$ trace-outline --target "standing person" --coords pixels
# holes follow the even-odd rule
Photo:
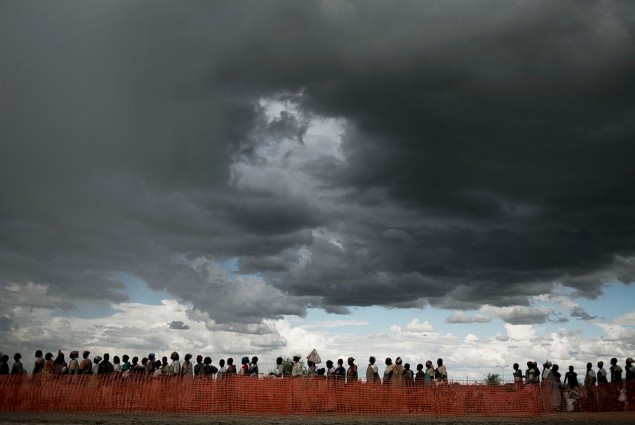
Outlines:
[[[238,373],[240,375],[244,376],[248,376],[249,372],[249,359],[247,356],[243,356],[241,360],[241,367]]]
[[[603,384],[608,384],[607,373],[603,366],[604,365],[603,361],[599,361],[597,364],[598,370],[596,374],[597,378],[598,385]]]
[[[0,375],[9,375],[10,373],[8,362],[9,362],[9,356],[5,354],[0,357]]]
[[[566,402],[564,396],[564,388],[562,383],[561,374],[559,371],[559,365],[553,363],[552,368],[552,374],[557,385],[560,393],[560,401],[559,410],[565,410],[566,408]]]
[[[204,365],[203,364],[203,356],[199,354],[196,358],[196,364],[194,367],[193,371],[195,376],[199,376]]]
[[[609,371],[611,379],[610,390],[611,410],[622,410],[623,406],[623,402],[618,400],[620,393],[622,389],[623,382],[622,377],[622,368],[617,363],[617,358],[611,358]]]
[[[560,407],[561,401],[561,396],[558,384],[552,371],[552,363],[548,361],[543,364],[542,381],[542,385],[545,396],[543,406],[548,410],[556,410]]]
[[[54,363],[53,358],[53,354],[49,352],[48,351],[45,355],[44,360],[45,358],[44,367],[42,371],[42,374],[47,375],[52,375],[53,373]]]
[[[394,374],[394,365],[391,358],[387,357],[385,360],[385,367],[386,365],[383,375],[383,384],[386,385],[390,385]]]
[[[335,370],[333,362],[331,360],[327,360],[326,363],[327,369],[326,373],[327,379],[336,377],[335,376]]]
[[[401,387],[403,382],[403,376],[404,368],[402,364],[402,360],[400,356],[395,359],[395,363],[393,369],[393,374],[391,380],[391,384],[396,387]]]
[[[294,377],[300,377],[304,375],[302,364],[300,361],[301,357],[298,353],[293,356],[293,363],[291,376]]]
[[[121,366],[121,372],[123,372],[123,373],[131,371],[132,367],[132,366],[129,361],[130,358],[129,357],[126,353],[122,356],[122,360],[123,362]]]
[[[78,374],[79,368],[79,360],[78,362],[79,352],[77,351],[72,351],[69,355],[70,359],[70,361],[68,365],[68,370],[69,374],[73,375]]]
[[[193,377],[193,366],[191,361],[192,355],[192,354],[187,353],[184,358],[184,361],[181,368],[181,375],[185,377]]]
[[[102,357],[100,356],[95,356],[92,363],[92,371],[91,373],[96,375],[99,371],[99,365],[102,360]]]
[[[338,366],[335,368],[335,372],[334,374],[337,380],[341,380],[343,381],[345,379],[346,371],[343,365],[343,359],[338,359],[337,362]]]
[[[426,374],[423,370],[423,364],[417,364],[416,368],[417,370],[416,374],[415,375],[415,384],[418,386],[423,386],[425,383],[425,378]]]
[[[133,356],[132,361],[130,366],[130,370],[135,373],[141,373],[145,372],[145,363],[144,365],[143,360],[142,358],[142,363],[140,366],[138,356]],[[145,358],[146,364],[147,362],[147,358]]]
[[[349,366],[348,370],[346,372],[346,382],[349,383],[354,383],[358,382],[358,366],[354,364],[354,360],[356,360],[352,357],[348,357],[348,361],[347,362]]]
[[[586,398],[588,405],[589,410],[594,412],[597,411],[597,397],[595,389],[597,380],[596,376],[596,372],[593,370],[593,366],[591,362],[587,363],[587,368],[584,381],[584,385],[586,390]]]
[[[78,373],[81,374],[92,374],[92,363],[90,359],[89,360],[90,351],[84,350],[82,356],[83,358],[79,365],[79,368]]]
[[[121,370],[121,361],[119,357],[115,355],[113,358],[113,363],[112,361],[113,366],[113,370],[115,373],[119,373]]]
[[[148,357],[148,361],[146,363],[144,367],[145,371],[148,376],[152,376],[154,374],[155,368],[155,354],[153,353],[149,353]]]
[[[514,362],[513,367],[513,377],[516,389],[518,389],[522,388],[523,379],[523,375],[521,370],[519,368],[519,364]]]
[[[99,365],[97,373],[101,375],[102,374],[110,374],[114,372],[114,368],[113,364],[109,361],[110,357],[108,352],[103,355],[103,359],[99,364]]]
[[[163,356],[161,360],[161,363],[159,367],[161,370],[160,375],[169,376],[170,374],[170,365],[169,365],[167,356]]]
[[[249,364],[248,375],[252,377],[258,377],[259,375],[258,358],[257,356],[253,356],[251,360],[251,363]]]
[[[204,365],[201,371],[200,375],[209,378],[213,378],[214,375],[218,372],[218,368],[216,366],[212,365],[212,361],[211,357],[207,356],[204,360]]]
[[[274,369],[271,371],[270,375],[274,376],[275,377],[282,378],[284,374],[284,370],[283,361],[282,357],[277,357],[276,361],[276,365]]]
[[[43,354],[41,350],[37,350],[35,353],[35,357],[34,366],[32,373],[32,375],[38,375],[42,373],[44,367],[44,363]]]
[[[376,360],[374,356],[370,356],[369,359],[369,364],[366,371],[366,383],[369,384],[375,384],[380,383],[378,372],[378,368],[375,364]]]
[[[435,382],[435,369],[433,368],[433,364],[431,360],[427,360],[429,361],[426,361],[426,368],[425,373],[424,380],[426,384],[431,384]]]
[[[629,403],[630,409],[631,410],[635,409],[635,366],[633,358],[629,357],[625,361],[625,381],[626,399]]]
[[[569,367],[569,372],[565,373],[565,377],[563,383],[566,386],[568,383],[569,389],[568,396],[569,394],[569,399],[573,401],[573,405],[574,405],[573,409],[577,410],[575,405],[577,400],[579,399],[579,383],[577,379],[577,373],[574,372],[574,368],[571,364]],[[570,410],[570,408],[567,409]]]
[[[406,363],[404,366],[403,376],[404,386],[409,387],[414,386],[414,373],[410,368],[410,364]]]
[[[226,375],[231,376],[235,375],[237,374],[236,367],[233,363],[233,358],[228,358],[227,360],[227,364]]]
[[[25,374],[25,373],[21,360],[21,355],[19,352],[14,354],[14,362],[13,366],[11,370],[11,375],[21,375]]]
[[[226,373],[225,359],[220,359],[219,362],[219,366],[217,374],[217,380],[221,380]]]
[[[172,352],[170,357],[172,361],[169,368],[169,373],[167,374],[174,376],[181,376],[181,364],[179,360],[179,354],[176,352]]]
[[[623,371],[621,367],[617,364],[617,359],[615,358],[610,359],[611,366],[609,370],[611,375],[611,383],[621,383],[622,381],[622,373]]]
[[[53,372],[55,375],[59,375],[66,374],[68,370],[67,367],[67,362],[66,364],[64,353],[59,350],[58,349],[58,354],[54,362],[54,368]]]
[[[316,369],[315,362],[314,364],[311,360],[307,360],[307,364],[308,368],[307,373],[307,377],[312,378],[310,377],[315,377],[317,372],[316,373]]]
[[[538,383],[538,371],[534,368],[534,364],[533,361],[528,361],[527,364],[527,369],[525,375],[526,385],[534,385]]]
[[[443,363],[443,359],[439,358],[437,361],[437,367],[435,370],[435,380],[436,382],[447,383],[448,379],[446,366]]]

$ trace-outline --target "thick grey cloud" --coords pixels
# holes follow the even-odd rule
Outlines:
[[[27,291],[27,284],[41,285],[51,298],[63,294],[69,309],[76,298],[119,301],[127,298],[121,271],[142,278],[154,289],[166,289],[220,323],[251,323],[285,314],[304,315],[308,305],[343,314],[349,306],[476,308],[484,304],[496,306],[529,305],[532,296],[549,293],[557,281],[590,298],[598,297],[606,280],[633,281],[635,186],[632,173],[635,99],[633,27],[635,8],[627,3],[532,2],[345,2],[212,2],[184,8],[174,3],[122,2],[4,2],[0,16],[0,54],[4,92],[0,102],[0,283]],[[332,117],[345,122],[341,156],[307,154],[309,123]],[[295,105],[296,113],[286,110],[269,120],[260,100],[275,98]],[[210,268],[210,262],[237,259],[237,276]],[[273,163],[272,153],[285,140],[292,140],[300,151],[288,150],[280,163]],[[538,323],[548,319],[537,312],[506,318],[511,323]],[[253,171],[274,166],[278,172],[261,179]],[[242,184],[250,176],[261,182],[259,188]]]
[[[182,321],[173,321],[168,324],[168,326],[169,328],[175,330],[187,330],[191,328]]]

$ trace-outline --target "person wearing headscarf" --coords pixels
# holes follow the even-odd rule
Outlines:
[[[291,376],[294,377],[300,377],[304,375],[304,370],[301,361],[301,357],[298,353],[293,356],[293,363]]]
[[[23,365],[21,361],[21,355],[19,352],[14,354],[14,363],[11,371],[11,375],[24,375],[25,371]]]
[[[395,363],[393,369],[393,374],[391,380],[391,384],[396,387],[401,387],[403,383],[403,378],[404,368],[402,364],[402,360],[400,356],[395,359]]]
[[[248,376],[249,374],[249,357],[245,356],[241,358],[241,367],[238,373],[240,375],[244,376]]]
[[[96,375],[99,371],[100,362],[102,361],[102,357],[100,356],[95,356],[93,360],[92,368],[92,372],[91,373]]]
[[[543,392],[544,396],[543,403],[545,410],[555,410],[560,407],[561,399],[560,391],[554,375],[552,371],[552,363],[548,361],[543,364],[542,381]]]
[[[348,357],[347,362],[349,366],[348,370],[346,372],[346,382],[350,384],[353,383],[357,383],[358,381],[358,366],[354,364],[354,360],[356,360],[352,357]]]

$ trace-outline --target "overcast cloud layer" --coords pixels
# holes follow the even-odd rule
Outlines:
[[[40,290],[41,307],[71,309],[78,300],[127,301],[122,275],[134,276],[192,306],[191,313],[212,327],[267,335],[257,324],[286,315],[304,315],[308,306],[345,314],[351,306],[423,307],[430,305],[459,311],[487,306],[512,325],[546,322],[550,312],[529,307],[534,296],[550,296],[558,284],[574,289],[574,297],[598,298],[606,282],[635,280],[635,6],[630,2],[529,1],[355,2],[242,1],[190,3],[129,1],[89,2],[3,2],[0,8],[0,282],[6,290],[0,305],[0,331],[14,330],[17,308],[33,302],[23,294]],[[453,313],[448,323],[486,323],[488,317]],[[172,330],[188,330],[184,317],[165,318]],[[571,315],[584,320],[588,314],[578,307]]]

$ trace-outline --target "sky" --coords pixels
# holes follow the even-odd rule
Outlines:
[[[364,371],[369,356],[400,358],[412,365],[443,357],[451,380],[476,380],[495,372],[510,380],[511,364],[546,360],[584,370],[585,363],[635,355],[635,3],[624,1],[261,1],[0,1],[0,352],[21,352],[28,368],[36,349],[136,355],[190,353],[222,358],[259,355],[262,372],[271,369],[277,356],[306,355],[315,347],[324,360],[353,356]]]

